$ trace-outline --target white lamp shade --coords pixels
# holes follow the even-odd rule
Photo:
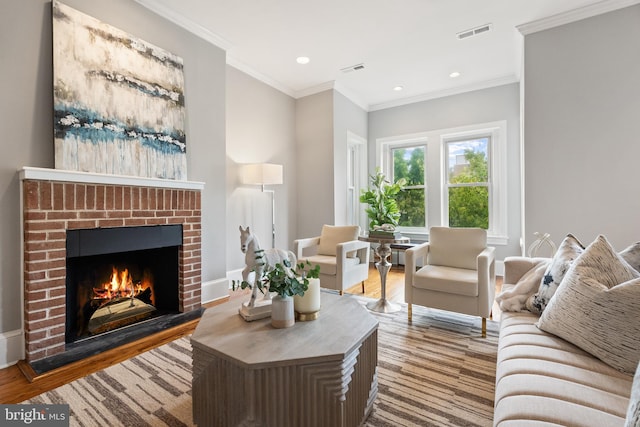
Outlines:
[[[283,166],[281,165],[265,163],[259,164],[247,164],[243,166],[241,174],[242,182],[245,184],[260,185],[274,185],[283,183]]]

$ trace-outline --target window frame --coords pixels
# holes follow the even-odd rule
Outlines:
[[[425,214],[426,228],[399,227],[399,230],[409,237],[419,240],[428,238],[428,229],[432,226],[448,225],[448,187],[446,147],[444,143],[490,136],[490,140],[488,149],[489,195],[489,217],[488,240],[490,244],[506,245],[508,241],[507,194],[507,121],[503,120],[493,122],[481,123],[452,128],[382,138],[376,139],[376,165],[388,176],[392,176],[393,160],[391,156],[391,148],[425,145]]]

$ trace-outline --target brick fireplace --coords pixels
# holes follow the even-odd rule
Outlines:
[[[201,197],[202,183],[144,178],[115,176],[34,168],[25,168],[21,171],[24,245],[24,318],[25,358],[29,364],[63,355],[70,345],[65,341],[67,268],[67,231],[127,227],[141,227],[167,225],[182,225],[182,241],[178,249],[178,311],[184,314],[201,312]]]

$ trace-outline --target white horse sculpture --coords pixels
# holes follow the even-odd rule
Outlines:
[[[241,250],[245,255],[245,267],[242,271],[242,280],[247,283],[250,272],[255,272],[254,282],[250,285],[252,289],[251,297],[247,307],[254,307],[257,298],[258,284],[264,272],[271,270],[277,263],[283,263],[286,259],[292,267],[296,265],[296,255],[292,252],[279,249],[261,249],[257,236],[251,233],[249,226],[244,229],[239,225],[240,234]],[[270,295],[268,289],[266,289],[264,299],[270,299]]]

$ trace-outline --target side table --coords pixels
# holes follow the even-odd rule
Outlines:
[[[358,239],[372,243],[378,243],[378,246],[374,250],[378,260],[375,265],[380,275],[381,285],[381,299],[367,304],[367,308],[372,311],[386,313],[393,313],[401,310],[401,305],[386,300],[386,280],[387,274],[393,264],[388,260],[391,253],[390,245],[396,243],[410,243],[409,237],[389,238],[384,238],[376,236],[362,236]]]

